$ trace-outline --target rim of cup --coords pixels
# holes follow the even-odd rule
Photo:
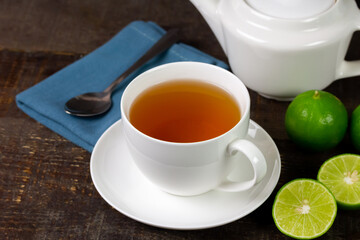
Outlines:
[[[209,142],[216,141],[224,136],[228,134],[235,128],[239,125],[246,121],[246,115],[250,115],[250,98],[248,90],[244,84],[239,78],[229,71],[225,69],[215,65],[207,63],[199,62],[186,61],[177,62],[167,63],[150,69],[140,74],[131,81],[125,89],[121,98],[120,106],[121,114],[121,119],[127,122],[129,126],[139,134],[144,137],[153,141],[165,144],[174,145],[192,146],[195,145],[205,144]],[[215,71],[221,71],[233,79],[237,79],[241,87],[241,93],[246,100],[245,109],[242,109],[239,105],[239,103],[236,99],[236,102],[240,110],[241,114],[240,120],[230,129],[224,133],[213,138],[201,141],[191,142],[175,142],[167,141],[155,138],[148,135],[142,132],[135,127],[133,125],[128,118],[128,117],[124,108],[124,99],[126,98],[129,91],[133,85],[138,84],[139,81],[143,81],[142,78],[152,72],[157,71],[174,66],[175,65],[184,66],[188,66],[193,65],[194,67],[199,66],[211,68]],[[192,77],[183,77],[177,77],[171,79],[189,79]],[[206,81],[206,77],[200,79],[203,79]],[[229,94],[233,96],[233,92]],[[139,96],[138,94],[135,98]],[[131,103],[129,108],[131,108]],[[144,90],[140,91],[143,92]]]

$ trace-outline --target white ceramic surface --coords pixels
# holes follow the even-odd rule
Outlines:
[[[306,18],[292,19],[271,16],[263,13],[250,5],[244,0],[190,0],[203,16],[215,34],[227,56],[232,70],[245,84],[249,88],[267,97],[282,100],[292,99],[298,94],[311,89],[323,89],[337,79],[353,76],[360,75],[360,61],[345,61],[344,59],[353,33],[360,29],[360,12],[354,0],[338,0],[327,9],[324,1],[324,6],[319,7],[320,13]],[[259,2],[258,8],[263,7],[268,3],[260,3],[261,0],[250,1],[254,3]],[[306,0],[310,5],[318,2]],[[294,1],[285,1],[289,4]]]
[[[200,194],[216,188],[226,191],[243,191],[253,187],[255,183],[260,182],[266,173],[266,162],[262,153],[254,144],[244,139],[248,130],[250,111],[250,97],[245,85],[232,73],[220,67],[205,63],[197,62],[176,62],[162,65],[151,69],[139,75],[126,87],[121,100],[121,114],[123,122],[125,138],[135,163],[147,178],[163,190],[176,195],[189,196]],[[144,91],[155,85],[176,80],[185,81],[196,81],[217,86],[232,95],[241,112],[241,119],[229,130],[223,134],[205,141],[182,143],[163,141],[144,134],[133,126],[129,120],[130,110],[134,100]],[[253,177],[244,181],[228,181],[227,178],[234,163],[242,165],[250,163],[253,169]],[[244,155],[241,159],[235,155],[240,152]],[[248,174],[245,170],[238,175]],[[152,118],[157,119],[154,114]],[[218,127],[214,125],[208,127]],[[194,124],[202,124],[195,122]]]
[[[258,11],[267,15],[274,17],[288,19],[302,19],[311,17],[315,16],[324,12],[334,5],[336,0],[245,0],[249,5]]]
[[[269,135],[255,122],[251,121],[246,138],[260,148],[266,158],[268,169],[263,181],[249,191],[236,193],[227,193],[214,190],[201,195],[190,197],[182,197],[171,195],[160,190],[146,179],[134,164],[124,139],[122,124],[120,119],[110,127],[101,137],[96,144],[91,156],[90,169],[92,180],[97,190],[106,202],[123,214],[133,219],[143,223],[162,228],[187,230],[208,228],[226,224],[244,217],[259,207],[270,195],[274,189],[280,176],[281,164],[280,156],[277,147]]]

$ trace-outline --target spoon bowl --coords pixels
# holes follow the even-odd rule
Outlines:
[[[111,97],[112,93],[121,82],[130,74],[148,61],[152,58],[161,53],[178,41],[178,29],[173,29],[168,31],[165,35],[161,37],[159,41],[157,42],[140,58],[128,69],[105,89],[103,92],[95,92],[85,93],[74,97],[69,100],[65,103],[64,109],[67,114],[73,115],[81,117],[90,117],[95,116],[106,113],[111,107],[112,103]]]
[[[105,92],[89,92],[91,93],[86,93],[75,97],[66,102],[64,109],[66,113],[73,115],[84,117],[89,116],[93,116],[105,113],[109,110],[112,104],[111,95]]]

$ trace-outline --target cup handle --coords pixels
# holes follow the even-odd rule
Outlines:
[[[227,150],[230,156],[234,156],[238,152],[242,152],[247,158],[250,162],[253,168],[254,176],[252,180],[241,182],[235,182],[227,180],[219,185],[216,189],[219,190],[229,192],[237,192],[244,191],[249,189],[262,180],[265,175],[267,170],[267,166],[265,158],[260,150],[251,142],[247,140],[243,139],[238,139],[230,143]],[[237,159],[240,160],[245,160],[243,159]]]

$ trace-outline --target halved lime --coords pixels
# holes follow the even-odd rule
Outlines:
[[[333,194],[340,207],[347,209],[356,209],[360,208],[360,155],[350,154],[342,154],[329,159],[322,165],[319,171],[317,176],[318,180],[328,187]]]
[[[337,207],[335,199],[331,192],[322,184],[316,180],[308,179],[296,179],[284,185],[277,194],[275,199],[272,212],[273,218],[277,227],[280,231],[288,236],[299,239],[312,239],[321,236],[330,228],[334,221],[337,211]]]

